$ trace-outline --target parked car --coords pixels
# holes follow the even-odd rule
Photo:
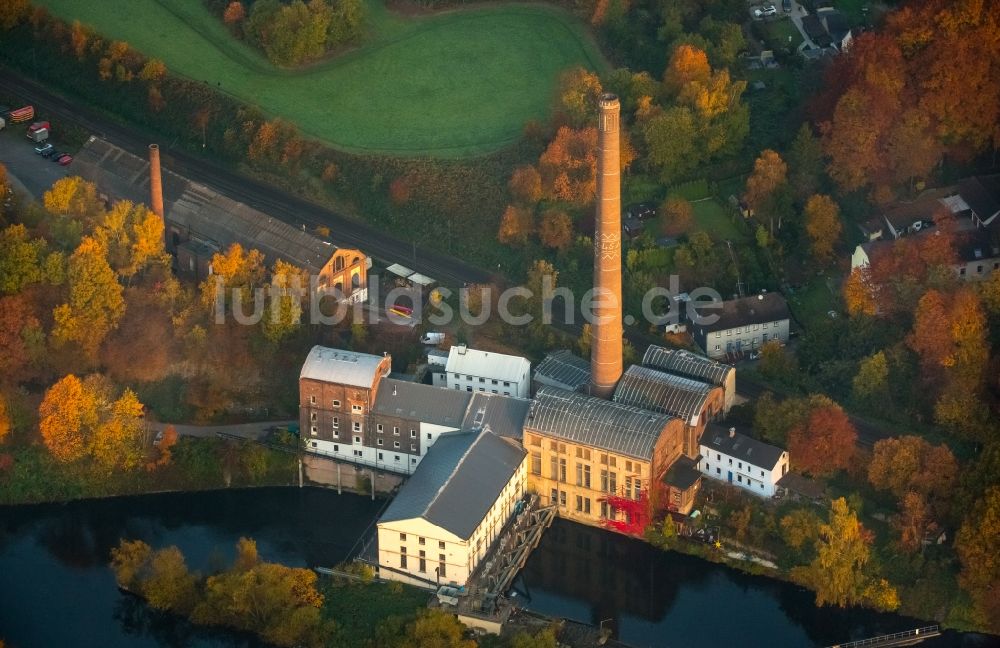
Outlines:
[[[648,203],[634,203],[627,206],[625,210],[625,219],[631,219],[644,220],[651,219],[656,217],[656,209],[655,205]]]
[[[782,0],[782,8],[784,12],[788,13],[792,11],[792,7],[791,0]]]
[[[46,157],[54,151],[54,146],[50,143],[45,143],[35,147],[35,152]]]
[[[753,12],[754,17],[758,19],[762,18],[763,17],[763,13],[762,9],[758,8],[755,8]]]
[[[776,15],[777,11],[776,7],[773,5],[766,5],[763,9],[763,14],[766,16],[772,16]]]
[[[58,163],[63,166],[67,166],[73,161],[73,157],[68,154],[64,154],[58,159]]]
[[[54,149],[50,156],[50,160],[53,162],[57,162],[60,158],[67,153]]]

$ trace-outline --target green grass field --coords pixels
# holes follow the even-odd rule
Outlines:
[[[607,64],[583,24],[561,9],[540,5],[514,4],[455,10],[409,19],[389,12],[380,0],[369,0],[368,37],[362,46],[307,68],[291,71],[275,68],[258,51],[230,36],[218,17],[210,15],[199,0],[35,0],[60,17],[90,25],[104,36],[127,41],[145,55],[163,60],[171,71],[211,84],[269,113],[297,124],[304,133],[344,150],[399,155],[429,155],[437,157],[467,157],[494,151],[518,139],[525,121],[546,118],[551,108],[553,91],[560,71],[580,65],[603,72]]]
[[[692,202],[694,218],[698,228],[707,232],[715,241],[728,240],[738,240],[742,236],[732,222],[724,206],[714,198]]]

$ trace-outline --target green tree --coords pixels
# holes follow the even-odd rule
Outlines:
[[[0,293],[10,295],[20,292],[25,285],[44,281],[43,257],[46,247],[45,241],[41,239],[30,239],[26,227],[21,224],[14,224],[0,231]]]
[[[107,335],[116,327],[126,308],[122,288],[107,260],[105,247],[96,239],[86,236],[69,260],[67,276],[69,287],[69,300],[54,310],[55,325],[51,334],[58,343],[77,343],[90,359],[96,357],[97,350]]]
[[[577,67],[562,74],[559,80],[557,110],[565,116],[569,126],[577,129],[592,125],[597,122],[597,107],[598,99],[603,91],[601,82],[597,75],[581,67]]]
[[[819,189],[824,170],[824,157],[820,141],[814,134],[808,123],[803,123],[798,132],[788,153],[789,173],[790,185],[797,199],[804,201]]]
[[[365,21],[367,13],[366,4],[361,0],[338,0],[333,3],[326,44],[328,49],[360,38],[363,34]]]
[[[998,612],[997,592],[1000,587],[1000,554],[996,551],[1000,543],[1000,486],[993,486],[986,491],[966,517],[957,535],[955,546],[962,565],[960,583],[972,599],[980,622],[995,632],[1000,632],[1000,616]]]
[[[874,354],[861,360],[858,371],[852,381],[852,392],[855,398],[862,402],[883,402],[884,398],[888,396],[888,386],[889,370],[887,358],[883,351],[879,351]]]
[[[308,287],[308,275],[305,271],[279,259],[273,265],[271,274],[272,278],[268,293],[268,300],[261,324],[264,337],[274,344],[286,338],[299,329],[303,310],[302,301]]]
[[[694,115],[687,106],[674,106],[663,111],[647,120],[641,126],[647,151],[647,159],[652,166],[658,170],[661,182],[672,183],[680,179],[705,161],[705,152],[699,145],[697,128]]]

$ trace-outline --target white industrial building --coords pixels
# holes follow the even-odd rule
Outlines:
[[[465,584],[515,511],[516,504],[527,491],[527,452],[513,439],[498,436],[487,427],[480,430],[444,433],[439,436],[410,479],[406,482],[377,523],[378,560],[380,577],[420,585]]]
[[[445,369],[445,380],[448,388],[470,392],[480,392],[525,398],[530,396],[531,365],[529,361],[523,357],[471,349],[464,345],[456,345],[451,347]]]
[[[729,483],[761,497],[771,497],[775,494],[776,484],[789,470],[789,455],[787,451],[760,441],[738,432],[735,428],[709,424],[701,436],[698,468],[705,477]]]

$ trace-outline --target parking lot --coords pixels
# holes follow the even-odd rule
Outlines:
[[[38,198],[58,179],[72,175],[73,163],[65,167],[36,153],[34,149],[37,144],[26,137],[28,124],[8,124],[0,133],[0,162],[6,166],[9,174],[17,179],[33,197]],[[56,136],[49,139],[57,149],[72,154],[76,154],[76,148],[65,148]]]

